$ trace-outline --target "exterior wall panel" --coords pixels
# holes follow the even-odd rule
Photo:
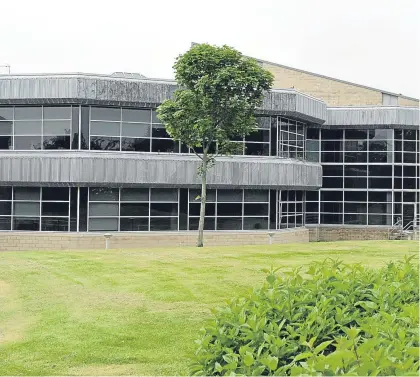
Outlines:
[[[0,179],[1,185],[60,185],[137,186],[198,187],[200,182],[197,172],[199,161],[197,157],[171,154],[132,154],[113,152],[70,152],[66,153],[49,151],[50,152],[23,152],[18,154],[11,152],[1,152],[0,157]],[[219,157],[215,167],[211,169],[208,175],[208,182],[210,187],[223,187],[227,188],[242,187],[255,188],[316,189],[322,186],[322,170],[321,165],[313,163],[289,159],[269,158],[259,157],[257,162],[253,157],[238,157]]]

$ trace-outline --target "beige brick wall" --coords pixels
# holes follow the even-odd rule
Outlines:
[[[274,81],[273,88],[278,89],[284,89],[293,88],[299,91],[310,95],[325,101],[328,106],[366,106],[371,105],[382,106],[382,92],[347,83],[341,82],[336,80],[323,77],[267,63],[263,63],[263,67],[271,72],[274,76]],[[398,105],[403,106],[419,106],[419,101],[407,99],[403,97],[399,97]]]
[[[2,232],[0,235],[0,251],[50,250],[98,249],[105,249],[105,239],[103,234],[81,233],[55,233],[23,232],[19,233],[11,232]],[[164,233],[160,232],[156,233],[151,232],[149,233],[114,233],[110,241],[110,249],[164,247],[194,246],[196,242],[197,232],[182,232]],[[263,230],[258,232],[205,232],[205,245],[210,246],[237,245],[248,245],[269,244],[269,233]],[[309,230],[304,228],[276,231],[272,239],[273,244],[304,242],[309,242]]]
[[[399,106],[414,107],[419,107],[419,100],[414,100],[402,97],[400,97],[399,96],[398,101]]]
[[[330,241],[353,240],[384,240],[388,239],[388,227],[310,227],[309,230],[309,236],[310,242],[323,241]]]

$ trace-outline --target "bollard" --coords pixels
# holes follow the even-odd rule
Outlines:
[[[108,249],[109,249],[110,245],[110,239],[112,236],[113,235],[109,233],[105,233],[104,236],[106,241],[105,242],[105,248]]]
[[[272,242],[272,239],[275,233],[274,232],[270,232],[268,233],[269,237],[269,243],[271,246]]]

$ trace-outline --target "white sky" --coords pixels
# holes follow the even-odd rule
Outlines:
[[[117,71],[138,72],[150,77],[173,78],[172,67],[175,57],[187,50],[192,42],[206,42],[219,45],[227,44],[250,56],[373,87],[414,97],[420,98],[420,0],[180,0],[94,1],[0,0],[0,64],[10,64],[12,73],[47,73],[66,72],[111,73]],[[0,68],[0,73],[6,73],[5,68]]]

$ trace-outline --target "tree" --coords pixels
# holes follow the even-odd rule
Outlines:
[[[158,107],[158,116],[173,139],[178,140],[192,149],[200,160],[198,173],[201,178],[201,202],[198,241],[197,246],[202,248],[206,199],[207,171],[215,164],[217,156],[235,154],[242,145],[234,142],[236,138],[246,136],[254,130],[257,124],[254,115],[256,107],[261,105],[265,91],[270,89],[273,81],[273,75],[261,67],[256,60],[244,57],[239,51],[227,46],[218,47],[207,44],[200,44],[194,46],[184,54],[179,56],[174,64],[175,76],[179,87],[175,92],[172,99],[167,100]]]

